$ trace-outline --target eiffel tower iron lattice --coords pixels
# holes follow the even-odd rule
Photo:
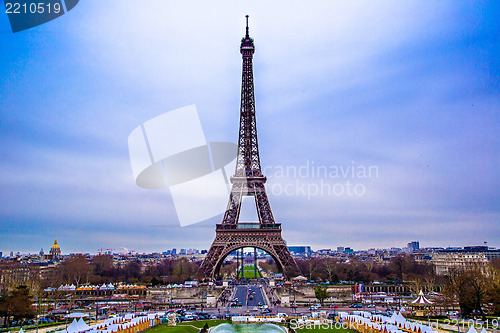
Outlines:
[[[241,41],[240,51],[243,60],[239,135],[235,174],[231,178],[232,187],[226,211],[222,223],[216,225],[216,237],[206,256],[200,268],[205,277],[213,279],[217,277],[223,260],[231,253],[237,249],[245,247],[254,247],[265,251],[273,258],[281,272],[298,268],[281,235],[281,224],[275,222],[265,189],[265,183],[267,179],[263,174],[261,169],[257,137],[253,72],[253,55],[255,51],[253,39],[249,37],[248,14],[246,20],[246,34]],[[255,201],[259,223],[239,223],[241,204],[244,196],[252,196]]]

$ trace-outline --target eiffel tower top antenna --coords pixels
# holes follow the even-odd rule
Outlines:
[[[246,36],[244,36],[248,38],[249,36],[249,28],[248,21],[249,15],[246,15]]]

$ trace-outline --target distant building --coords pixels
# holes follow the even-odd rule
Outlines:
[[[411,250],[408,252],[413,252],[419,250],[420,246],[419,248],[419,241],[413,241],[407,244],[407,248]]]
[[[354,252],[354,250],[349,247],[346,247],[343,252],[346,254],[353,254]]]
[[[310,246],[288,246],[289,251],[293,254],[298,255],[302,255],[307,256],[313,253],[313,252]]]
[[[186,249],[181,249],[179,253],[179,255],[186,255]]]
[[[171,252],[172,255],[177,255],[177,251],[176,248],[173,248]]]
[[[342,253],[344,252],[345,248],[343,247],[337,247],[337,252]]]
[[[57,260],[59,259],[61,255],[61,251],[60,247],[57,242],[57,239],[55,239],[54,243],[51,247],[50,252],[49,252],[52,257],[53,260]]]
[[[432,255],[431,261],[434,266],[435,272],[438,275],[447,275],[452,269],[466,270],[478,268],[485,270],[490,260],[496,258],[500,258],[500,250],[496,249],[490,249],[486,246],[468,246],[470,247],[458,248],[449,248]]]
[[[0,260],[2,257],[3,253],[0,251]]]
[[[42,248],[39,253],[40,256],[44,256],[44,252],[43,248]]]

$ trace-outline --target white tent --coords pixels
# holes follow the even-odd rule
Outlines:
[[[77,320],[75,318],[72,323],[67,327],[66,332],[69,333],[74,333],[79,332],[79,325]]]
[[[467,332],[468,333],[478,333],[474,327],[475,326],[471,326]]]
[[[78,322],[80,328],[80,332],[82,331],[86,331],[90,329],[90,326],[86,324],[84,320],[80,317],[79,321]]]
[[[76,313],[72,313],[65,316],[65,318],[75,318],[88,317],[88,315],[84,313],[80,312],[74,312]]]
[[[406,321],[406,319],[402,316],[400,312],[396,313],[396,311],[391,318],[395,320],[393,321],[397,324],[398,323],[405,323]]]

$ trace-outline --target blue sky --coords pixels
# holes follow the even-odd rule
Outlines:
[[[82,0],[73,10],[55,20],[29,30],[12,34],[6,14],[0,15],[0,251],[38,252],[40,248],[48,249],[56,236],[64,252],[97,252],[98,248],[132,249],[138,251],[161,251],[172,248],[208,248],[215,235],[214,228],[222,216],[188,227],[180,228],[169,191],[145,190],[135,185],[128,156],[127,137],[134,128],[159,114],[195,103],[208,141],[237,141],[241,76],[240,38],[244,35],[244,15],[250,15],[250,34],[255,40],[254,68],[259,145],[262,164],[270,170],[316,165],[331,168],[376,166],[377,174],[370,177],[313,177],[310,167],[306,177],[269,173],[267,187],[275,219],[283,223],[285,240],[291,245],[311,245],[314,249],[347,246],[359,249],[401,246],[418,239],[422,246],[459,246],[483,244],[500,247],[500,173],[498,169],[500,141],[500,42],[499,3],[482,1],[377,1],[318,1],[311,3],[292,1],[237,3],[227,1],[214,4],[198,1],[183,4],[168,1]],[[333,195],[298,192],[288,196],[278,191],[280,187],[344,186],[347,180],[363,189],[363,195]]]

